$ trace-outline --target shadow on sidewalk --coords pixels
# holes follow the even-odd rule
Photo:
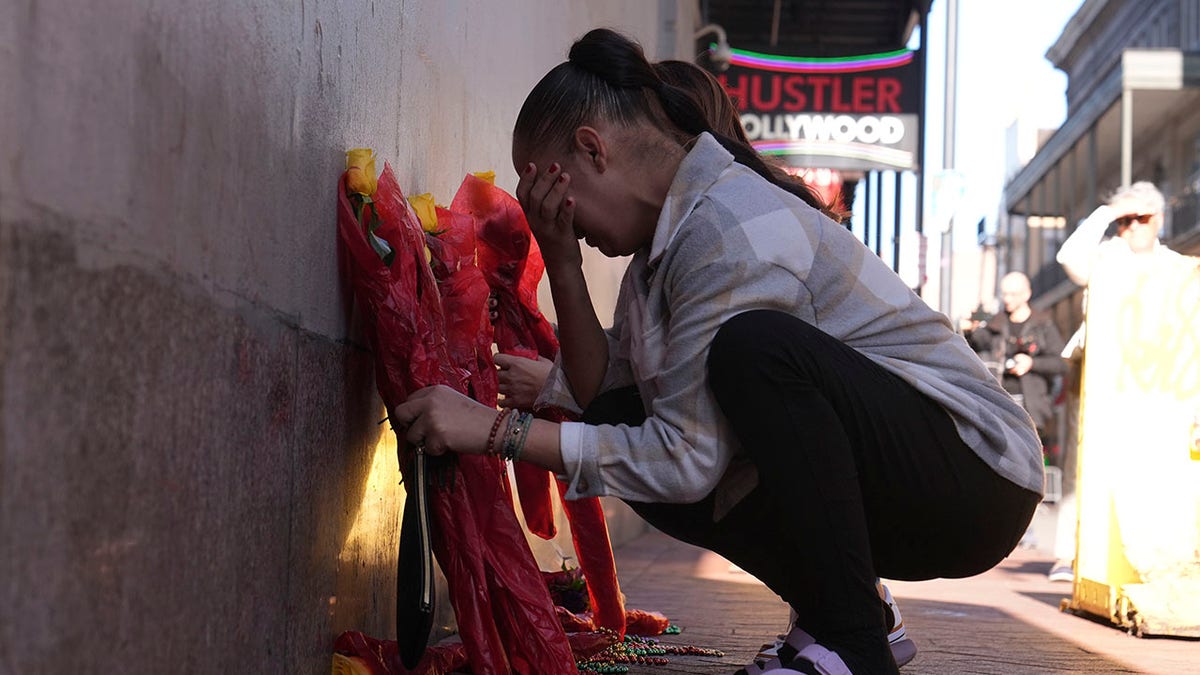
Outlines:
[[[920,651],[903,673],[937,675],[1036,673],[1147,673],[1107,657],[1026,618],[1025,612],[1037,612],[1039,621],[1080,621],[1056,611],[1061,593],[1018,590],[1018,582],[1044,578],[1045,561],[1010,560],[1011,567],[963,580],[940,580],[892,586],[902,608],[908,632]],[[622,588],[627,597],[627,607],[663,612],[683,632],[659,637],[664,643],[693,645],[725,651],[725,657],[672,655],[667,666],[633,665],[630,675],[675,674],[706,675],[731,674],[750,661],[764,642],[769,642],[786,627],[788,610],[780,599],[754,579],[715,554],[681,543],[655,531],[635,539],[616,550]]]
[[[1136,673],[1141,672],[1045,630],[1006,608],[975,604],[915,599],[901,597],[900,601],[909,635],[918,645],[918,656],[904,672],[946,675],[972,674],[1048,673]],[[1057,607],[1058,595],[1050,602],[1050,594],[1022,594],[1046,596],[1032,599]]]

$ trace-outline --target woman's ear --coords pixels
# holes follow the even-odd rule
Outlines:
[[[604,173],[607,168],[607,164],[610,158],[606,141],[603,137],[594,127],[582,126],[576,129],[574,137],[575,149],[587,157],[587,161],[597,173]]]

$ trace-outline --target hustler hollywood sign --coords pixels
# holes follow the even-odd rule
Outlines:
[[[921,81],[912,51],[906,50],[848,58],[826,59],[766,55],[734,49],[730,69],[718,77],[740,110],[742,125],[756,149],[765,154],[788,156],[790,163],[844,169],[915,169]]]

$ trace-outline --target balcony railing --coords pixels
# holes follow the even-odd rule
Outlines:
[[[1181,191],[1169,199],[1167,207],[1170,213],[1171,230],[1169,235],[1172,240],[1190,233],[1200,228],[1200,172],[1196,172],[1188,181]]]

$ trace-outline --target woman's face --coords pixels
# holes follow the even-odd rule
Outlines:
[[[566,195],[575,202],[573,225],[575,237],[609,257],[627,256],[650,244],[657,221],[657,211],[651,214],[640,208],[639,193],[635,182],[637,173],[619,153],[614,154],[609,143],[602,148],[574,147],[568,152],[539,150],[524,153],[515,148],[513,153],[514,167],[520,173],[528,163],[533,163],[541,175],[557,162],[569,180]]]

